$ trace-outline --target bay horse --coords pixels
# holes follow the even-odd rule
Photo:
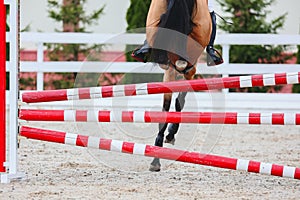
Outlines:
[[[136,49],[132,53],[132,57],[143,62],[151,62],[158,63],[161,68],[165,70],[164,75],[163,82],[174,81],[176,77],[180,72],[187,81],[193,79],[196,72],[196,65],[199,57],[209,42],[212,30],[212,23],[208,7],[207,0],[152,0],[147,16],[146,29],[146,39],[144,44]],[[175,140],[175,136],[179,127],[179,123],[172,123],[168,126],[168,123],[160,123],[158,132],[154,145],[162,147],[164,142],[174,144]],[[183,109],[187,92],[180,92],[177,97],[175,103],[175,108],[178,113]],[[163,99],[163,106],[162,111],[169,111],[172,98],[172,93],[165,93]],[[154,158],[150,165],[149,171],[160,171],[161,166],[159,158]],[[164,133],[168,127],[168,134],[164,137]]]

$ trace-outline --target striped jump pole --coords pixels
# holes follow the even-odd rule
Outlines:
[[[84,147],[101,149],[102,150],[113,151],[123,153],[139,155],[183,162],[215,167],[228,169],[245,171],[250,172],[290,178],[300,179],[300,168],[293,167],[247,160],[226,157],[215,155],[206,154],[162,147],[153,146],[144,144],[140,144],[109,139],[105,139],[97,137],[87,136],[64,132],[34,128],[25,126],[20,127],[20,135],[32,139],[65,144]]]
[[[145,111],[117,111],[101,110],[97,111],[91,110],[44,110],[22,109],[19,112],[19,119],[30,121],[49,121],[84,122],[123,122],[146,123],[188,123],[211,124],[250,124],[279,125],[300,125],[300,113],[249,113],[227,112],[167,112]]]
[[[21,95],[21,101],[28,103],[46,102],[55,101],[63,101],[85,99],[105,98],[114,97],[144,95],[155,94],[189,91],[199,91],[229,88],[242,88],[251,87],[268,86],[288,84],[298,84],[300,79],[300,71],[295,73],[286,73],[270,74],[246,76],[242,76],[217,78],[190,80],[167,82],[163,83],[161,82],[151,83],[135,84],[123,85],[109,86],[85,88],[79,88],[56,90],[52,90],[32,92],[26,92]]]

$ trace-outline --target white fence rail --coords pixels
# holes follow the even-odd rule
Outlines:
[[[21,72],[37,72],[37,90],[43,90],[44,76],[44,72],[79,72],[100,73],[104,72],[119,73],[164,73],[159,67],[155,67],[151,64],[132,62],[67,62],[63,61],[55,62],[44,61],[44,52],[46,43],[83,44],[115,44],[119,45],[132,44],[142,44],[145,38],[145,34],[104,34],[72,33],[33,33],[25,32],[20,35],[21,44],[26,43],[34,43],[37,47],[37,61],[21,61],[20,66]],[[229,63],[229,51],[231,45],[300,45],[300,35],[285,35],[263,34],[225,34],[217,36],[216,44],[222,45],[222,53],[225,63],[216,67],[208,67],[204,64],[198,64],[197,69],[197,73],[204,74],[220,74],[224,76],[239,74],[258,74],[288,72],[300,72],[300,65],[296,64],[235,64]],[[261,109],[276,110],[276,108],[285,109],[290,111],[300,109],[300,106],[294,103],[290,104],[291,101],[295,102],[300,100],[299,95],[285,94],[267,94],[263,95],[227,94],[229,99],[235,98],[240,102],[235,102],[236,108],[239,109],[245,108]],[[275,98],[280,96],[280,101],[275,101],[277,105],[273,104]],[[234,106],[230,104],[230,109],[234,109]],[[7,64],[9,72],[10,62]],[[203,100],[203,95],[200,95]]]

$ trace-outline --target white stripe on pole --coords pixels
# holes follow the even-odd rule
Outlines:
[[[275,85],[275,75],[273,74],[264,74],[263,77],[263,82],[264,86],[271,86]]]
[[[100,87],[93,87],[91,88],[90,89],[90,98],[93,99],[102,98],[102,88]]]
[[[77,134],[70,133],[66,133],[65,140],[65,144],[74,145],[76,145],[77,135]]]
[[[287,76],[287,84],[292,84],[299,83],[298,76],[298,72],[294,72],[296,73],[289,73]]]
[[[283,173],[283,177],[287,177],[294,178],[295,173],[296,169],[295,167],[284,166]]]
[[[89,136],[88,139],[87,147],[93,148],[97,148],[98,150],[100,142],[100,138],[99,137]]]
[[[237,162],[236,170],[237,168],[237,170],[248,171],[249,161],[249,160],[238,159]]]
[[[144,144],[136,144],[135,142],[133,150],[133,154],[138,155],[145,155],[145,153],[146,145]]]
[[[237,113],[237,124],[249,124],[249,113]]]
[[[267,163],[262,163],[261,162],[260,167],[259,173],[264,174],[271,175],[272,165],[273,164]]]
[[[136,94],[139,95],[148,95],[148,90],[147,83],[142,83],[144,84],[140,84],[136,85]]]
[[[252,87],[252,81],[251,76],[240,76],[240,87],[243,88],[248,87]]]
[[[68,121],[72,122],[76,121],[76,113],[75,112],[77,111],[71,110],[65,110],[64,113],[64,121]]]
[[[118,140],[112,140],[111,145],[111,146],[110,150],[113,151],[118,152],[122,152],[122,150],[123,142]]]

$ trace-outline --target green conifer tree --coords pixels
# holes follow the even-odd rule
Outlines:
[[[48,11],[49,17],[53,19],[54,21],[62,23],[62,29],[54,31],[59,32],[91,32],[87,30],[88,26],[97,24],[100,17],[104,11],[105,5],[94,11],[90,14],[86,14],[85,7],[86,0],[64,0],[61,2],[57,0],[48,0]],[[101,51],[101,45],[95,45],[89,46],[85,44],[47,44],[48,54],[50,60],[55,61],[59,60],[70,61],[79,61],[80,54],[87,56],[90,52],[92,50],[99,52]],[[62,81],[59,82],[55,81],[53,83],[49,83],[55,85],[57,89],[62,88],[69,88],[73,86],[73,82],[67,80],[71,80],[76,77],[77,73],[69,74],[71,73],[63,73]]]
[[[287,14],[283,14],[267,23],[266,17],[271,12],[266,9],[276,1],[274,0],[218,0],[216,1],[221,5],[222,9],[226,12],[226,21],[231,21],[233,24],[226,23],[225,21],[221,21],[219,27],[229,33],[269,33],[274,34],[278,33],[278,30],[283,27],[286,15]],[[265,63],[283,63],[290,57],[286,57],[282,54],[286,48],[284,46],[256,45],[241,45],[237,46],[231,46],[230,53],[230,63],[256,63],[260,62]],[[267,92],[271,87],[262,87],[260,88],[253,88],[243,89],[251,92]],[[277,90],[281,87],[273,87]]]
[[[145,33],[146,22],[148,11],[150,6],[151,0],[130,0],[130,5],[127,11],[126,17],[127,23],[128,24],[127,29],[126,29],[128,33]],[[138,83],[145,82],[162,81],[162,75],[160,74],[127,74],[124,78],[123,83]],[[127,61],[131,61],[131,62],[135,61],[131,56],[132,50],[136,48],[138,46],[134,45],[127,45],[126,48],[125,52]]]
[[[300,84],[294,84],[292,89],[293,93],[300,93]],[[298,50],[296,54],[297,60],[297,64],[300,64],[300,45],[297,46]]]

